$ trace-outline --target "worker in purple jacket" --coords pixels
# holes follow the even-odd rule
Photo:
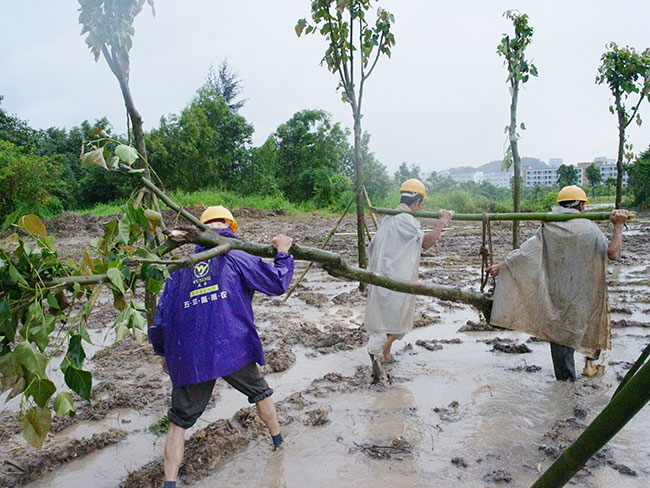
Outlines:
[[[163,368],[169,373],[173,386],[171,404],[168,414],[170,426],[165,445],[164,462],[165,488],[174,488],[183,456],[185,431],[192,426],[203,412],[211,396],[215,380],[220,377],[248,397],[248,401],[255,404],[258,414],[269,430],[275,447],[283,443],[271,390],[256,364],[265,365],[263,348],[255,326],[251,301],[255,291],[275,296],[285,292],[292,279],[294,264],[293,257],[288,254],[293,239],[279,234],[271,241],[277,252],[273,265],[239,250],[232,250],[223,255],[174,272],[167,281],[156,312],[154,324],[149,329],[149,337],[156,354],[163,356]],[[230,212],[221,206],[206,208],[200,220],[224,237],[237,237],[237,224]],[[206,250],[197,246],[196,252]]]

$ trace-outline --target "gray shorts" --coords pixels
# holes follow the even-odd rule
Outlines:
[[[203,413],[210,398],[216,380],[209,380],[204,382],[188,385],[172,389],[172,404],[168,412],[169,421],[182,428],[189,429]],[[273,391],[262,375],[256,363],[252,362],[248,364],[231,374],[223,377],[228,384],[248,397],[249,404],[257,403],[272,395]]]

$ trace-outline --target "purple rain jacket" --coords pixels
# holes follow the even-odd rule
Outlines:
[[[169,373],[174,388],[218,378],[233,373],[250,362],[265,365],[264,352],[254,323],[252,300],[255,290],[273,296],[283,294],[291,282],[294,265],[293,257],[286,253],[278,252],[272,265],[265,262],[260,258],[238,250],[231,250],[225,254],[174,272],[167,281],[156,311],[154,323],[147,332],[156,354],[166,357]],[[218,233],[227,237],[238,237],[229,229],[218,229]],[[206,250],[198,245],[195,252]]]

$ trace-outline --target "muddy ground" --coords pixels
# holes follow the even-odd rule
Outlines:
[[[595,378],[581,378],[574,384],[554,382],[547,344],[523,334],[489,328],[470,307],[418,297],[414,331],[393,346],[397,362],[387,368],[387,382],[372,385],[362,322],[365,297],[354,284],[335,279],[314,267],[289,300],[257,295],[253,307],[268,361],[264,369],[273,389],[286,442],[282,449],[273,452],[268,434],[242,395],[218,381],[208,410],[187,435],[186,456],[180,472],[183,485],[200,487],[223,486],[297,487],[308,486],[529,486],[605,405],[619,381],[648,341],[650,221],[639,217],[626,232],[623,257],[608,270],[613,326],[613,350],[604,355],[604,373]],[[171,386],[150,346],[140,336],[115,343],[110,327],[116,315],[109,292],[100,297],[89,324],[95,345],[88,347],[94,387],[91,405],[76,397],[76,416],[56,418],[42,451],[36,451],[21,441],[17,398],[3,405],[0,415],[0,486],[69,487],[150,487],[161,485],[163,438],[148,429],[166,414]],[[647,407],[603,450],[580,471],[574,481],[580,487],[650,486],[650,446],[647,441],[650,418]],[[422,281],[479,290],[479,223],[451,223],[436,246],[423,254],[420,276]],[[337,219],[331,216],[294,217],[281,212],[240,209],[235,212],[243,239],[268,243],[277,232],[290,235],[301,245],[318,246]],[[90,239],[100,234],[105,218],[64,214],[45,223],[65,257],[78,258]],[[493,241],[497,262],[507,254],[511,231],[509,224],[492,224]],[[356,256],[354,235],[339,235],[328,246],[353,262]],[[338,230],[344,234],[355,234],[351,217]],[[523,225],[523,240],[534,233],[535,224]],[[54,363],[51,373],[62,383],[61,374]],[[295,277],[304,269],[305,262],[298,262]],[[576,354],[576,367],[580,370],[582,357]],[[173,226],[174,214],[165,215]],[[607,236],[610,226],[601,225]],[[423,220],[425,229],[433,221]]]

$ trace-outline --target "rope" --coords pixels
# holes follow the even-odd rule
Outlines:
[[[480,292],[482,293],[485,287],[488,283],[489,280],[492,287],[494,284],[494,279],[490,280],[490,275],[487,269],[489,266],[493,265],[493,252],[491,231],[489,215],[485,212],[482,213],[482,243],[478,254],[481,256],[481,283]]]

